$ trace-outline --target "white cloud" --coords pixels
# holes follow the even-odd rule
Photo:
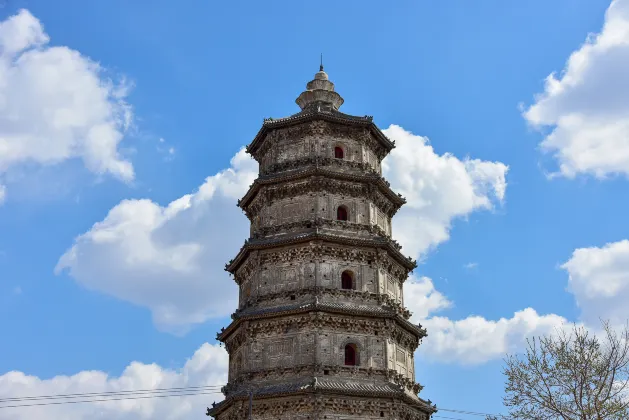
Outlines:
[[[147,364],[136,362],[129,364],[119,377],[112,377],[101,371],[83,371],[71,376],[58,376],[48,379],[43,379],[20,372],[8,372],[0,377],[0,395],[2,399],[41,395],[118,392],[132,390],[152,390],[168,388],[197,387],[211,386],[206,390],[194,390],[194,392],[214,393],[214,386],[224,385],[227,380],[228,357],[226,351],[217,345],[205,343],[194,354],[181,369],[175,370],[167,369],[155,364]],[[0,420],[53,419],[76,420],[100,419],[119,420],[153,419],[186,420],[197,419],[204,416],[206,407],[213,401],[223,400],[222,393],[195,396],[135,399],[79,404],[67,404],[14,408],[1,408],[2,406],[35,403],[35,401],[17,402],[0,402]],[[54,402],[69,401],[58,399]],[[85,400],[85,397],[73,400]]]
[[[164,207],[149,200],[125,200],[112,209],[103,221],[95,224],[87,233],[80,235],[58,263],[57,272],[67,268],[71,276],[84,286],[150,309],[158,328],[173,331],[184,331],[187,326],[230,313],[236,306],[237,289],[223,270],[223,265],[235,255],[248,234],[248,221],[235,207],[235,201],[244,194],[257,175],[257,164],[242,149],[232,160],[230,168],[208,178],[196,193],[183,196]],[[436,156],[424,138],[413,135],[396,126],[392,126],[386,131],[396,139],[402,152],[392,154],[386,166],[394,187],[398,187],[408,195],[410,208],[405,217],[421,242],[401,242],[415,254],[447,239],[452,217],[463,216],[477,209],[491,208],[494,194],[498,200],[504,198],[506,165],[475,160],[461,161],[451,156]],[[407,164],[404,160],[410,160],[409,169],[404,174],[392,168]],[[405,179],[406,174],[421,178],[422,182]]]
[[[536,102],[524,112],[524,118],[536,128],[550,127],[552,130],[541,143],[542,150],[553,155],[559,166],[558,172],[554,174],[571,178],[579,174],[590,174],[600,178],[616,173],[629,175],[629,70],[629,0],[614,0],[606,12],[604,26],[599,34],[589,36],[584,44],[570,56],[559,78],[554,72],[547,77],[544,92],[536,97]]]
[[[609,243],[601,247],[580,248],[575,250],[570,259],[561,266],[569,275],[568,289],[574,296],[582,312],[581,316],[584,321],[592,325],[599,324],[599,318],[608,319],[615,323],[623,323],[629,320],[629,275],[629,239],[613,243]]]
[[[501,201],[505,198],[507,165],[500,162],[492,162],[475,159],[460,159],[448,153],[441,155],[435,153],[427,138],[413,134],[396,125],[392,125],[383,132],[390,138],[396,141],[396,147],[383,163],[383,175],[390,182],[393,189],[406,197],[407,202],[393,219],[393,234],[403,247],[405,252],[416,257],[448,239],[452,221],[457,218],[465,217],[475,211],[492,209],[495,204]]]
[[[478,263],[474,262],[472,262],[465,264],[464,267],[465,268],[469,270],[470,270],[474,269],[478,267]]]
[[[503,358],[506,354],[521,350],[525,347],[527,337],[551,334],[561,327],[570,325],[567,320],[560,316],[552,314],[546,315],[539,315],[533,308],[527,308],[515,313],[512,318],[502,318],[496,321],[486,319],[480,316],[470,316],[463,319],[454,321],[444,317],[433,317],[426,320],[421,324],[428,329],[429,338],[420,346],[420,353],[427,358],[444,362],[467,364],[480,364],[491,360]]]
[[[432,314],[448,308],[452,307],[452,302],[448,300],[445,296],[435,289],[434,285],[431,279],[425,276],[418,279],[411,275],[404,284],[404,302],[406,307],[412,312],[412,316],[411,320],[415,322],[422,322]]]
[[[522,350],[527,337],[552,333],[563,325],[568,325],[567,320],[557,315],[539,315],[534,309],[529,308],[516,312],[511,319],[503,318],[496,321],[486,319],[480,316],[470,316],[460,320],[454,320],[433,314],[452,307],[453,303],[437,290],[430,278],[424,277],[417,279],[411,276],[404,286],[405,304],[413,314],[410,320],[427,328],[428,336],[419,348],[419,355],[433,361],[472,365],[504,357],[506,353]]]
[[[96,62],[65,46],[48,46],[49,39],[40,22],[26,10],[21,11],[0,23],[0,178],[13,168],[29,164],[52,165],[75,158],[81,159],[87,168],[97,174],[110,174],[127,182],[135,178],[132,164],[120,155],[118,147],[132,120],[131,108],[125,101],[127,87],[125,83],[116,84],[105,77],[103,69]],[[0,186],[0,200],[4,193],[4,187]]]
[[[237,308],[237,287],[224,270],[224,264],[234,257],[248,235],[248,223],[246,217],[236,208],[236,203],[257,176],[257,164],[242,150],[231,160],[231,167],[207,178],[195,193],[185,195],[163,207],[150,200],[124,200],[110,210],[104,220],[93,225],[89,231],[76,238],[74,245],[61,257],[56,268],[57,273],[65,269],[80,285],[150,309],[155,323],[161,329],[181,333],[191,324],[201,323],[212,317],[225,316]]]

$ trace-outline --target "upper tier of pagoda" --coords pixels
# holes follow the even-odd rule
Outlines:
[[[315,120],[319,120],[346,125],[367,128],[382,149],[381,159],[395,147],[395,142],[388,139],[373,122],[373,116],[354,116],[338,111],[344,100],[334,89],[334,85],[321,65],[320,71],[315,74],[314,79],[307,83],[306,88],[295,101],[300,106],[301,111],[290,116],[278,119],[270,118],[265,119],[262,127],[246,149],[255,159],[259,160],[258,153],[264,143],[267,134],[274,130],[304,123]]]

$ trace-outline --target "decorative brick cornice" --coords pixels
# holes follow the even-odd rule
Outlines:
[[[369,384],[357,386],[316,376],[294,382],[264,387],[256,389],[253,395],[255,410],[256,414],[282,417],[289,413],[303,413],[307,412],[315,414],[323,411],[355,416],[360,415],[377,417],[382,412],[386,413],[388,418],[398,418],[406,420],[428,420],[429,416],[438,411],[436,406],[432,405],[427,401],[406,392],[399,386],[392,384],[375,385]],[[223,401],[208,409],[207,416],[220,416],[229,420],[240,420],[246,416],[246,402],[249,397],[249,390],[244,389],[240,392],[231,394]],[[287,399],[266,403],[269,398],[286,397],[293,396],[299,399],[293,400]],[[373,399],[368,402],[359,399],[363,397]]]
[[[264,177],[284,172],[293,171],[312,165],[331,168],[343,171],[353,171],[361,173],[369,173],[378,174],[370,163],[337,158],[307,155],[308,156],[276,163],[270,165],[259,174]]]
[[[246,299],[242,308],[236,311],[231,318],[235,320],[238,316],[249,308],[259,307],[260,302],[269,305],[277,302],[278,304],[273,306],[281,306],[281,303],[286,302],[293,298],[299,301],[308,298],[316,297],[321,301],[327,298],[331,299],[340,298],[357,305],[370,303],[384,307],[408,320],[412,314],[409,310],[387,294],[381,294],[364,291],[351,290],[327,287],[308,287],[295,290],[289,290],[261,295],[253,295]]]
[[[248,321],[260,321],[275,318],[284,318],[284,323],[310,324],[320,326],[324,323],[331,326],[338,325],[343,326],[349,322],[357,322],[352,318],[345,319],[341,317],[334,318],[326,317],[286,318],[291,316],[310,313],[325,314],[332,314],[342,316],[373,318],[372,323],[364,328],[373,331],[382,320],[391,320],[405,330],[412,337],[412,343],[408,341],[407,345],[413,352],[419,344],[419,340],[427,336],[426,329],[419,325],[413,324],[391,308],[362,305],[341,304],[321,302],[316,299],[310,302],[295,304],[257,310],[244,311],[234,316],[233,320],[227,328],[222,328],[215,338],[219,341],[225,342],[231,334],[235,332],[242,323]],[[251,329],[260,329],[255,324],[249,324]]]
[[[287,188],[291,188],[291,183],[309,178],[312,185],[313,190],[330,185],[329,180],[336,180],[346,182],[352,182],[372,185],[385,197],[390,201],[393,208],[392,216],[400,207],[406,203],[406,199],[392,190],[389,182],[379,175],[374,173],[368,173],[364,174],[343,172],[315,165],[309,165],[292,172],[279,173],[266,177],[260,177],[256,179],[242,199],[237,202],[237,205],[246,211],[248,207],[256,196],[267,186],[285,184]],[[363,193],[368,195],[368,190]]]
[[[330,243],[355,247],[372,248],[376,248],[384,250],[398,263],[407,270],[412,271],[417,267],[417,262],[410,257],[405,257],[400,251],[401,248],[398,243],[388,238],[371,238],[349,237],[324,233],[316,231],[293,235],[289,235],[280,238],[258,239],[247,240],[235,258],[226,265],[225,270],[233,274],[246,259],[249,253],[254,250],[268,249],[314,241],[324,241]]]
[[[353,116],[336,111],[321,112],[315,111],[300,112],[289,117],[278,119],[268,119],[264,121],[263,125],[251,143],[247,146],[246,151],[255,156],[264,142],[267,135],[271,132],[278,129],[301,124],[314,121],[324,121],[337,124],[349,126],[364,127],[368,129],[384,150],[388,153],[395,147],[395,142],[388,139],[374,123],[372,117],[359,117]]]
[[[318,228],[323,229],[333,229],[340,230],[349,235],[363,234],[375,237],[377,236],[390,238],[389,236],[380,226],[373,224],[366,224],[347,221],[342,221],[319,218],[284,223],[276,225],[266,226],[260,227],[253,232],[252,239],[262,239],[267,236],[276,235],[280,233],[287,234],[293,234],[302,233],[306,231],[314,231]],[[397,244],[397,241],[393,240],[392,241]]]

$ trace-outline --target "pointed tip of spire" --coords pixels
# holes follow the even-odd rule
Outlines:
[[[320,61],[320,70],[318,71],[324,71],[323,63],[322,58],[322,54],[321,52]]]

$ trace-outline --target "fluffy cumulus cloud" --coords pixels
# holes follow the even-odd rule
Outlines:
[[[242,150],[232,159],[231,167],[207,179],[197,192],[182,197],[163,207],[150,200],[125,200],[110,210],[105,219],[77,238],[74,244],[60,259],[56,272],[66,271],[83,286],[150,309],[158,327],[165,330],[184,331],[187,326],[218,316],[224,316],[236,307],[237,288],[223,270],[224,263],[234,256],[248,234],[248,221],[235,206],[235,201],[244,194],[257,175],[257,163]],[[504,198],[506,165],[476,160],[459,160],[449,155],[437,156],[425,139],[392,125],[386,132],[397,141],[398,147],[385,163],[385,171],[393,186],[407,196],[409,209],[401,215],[399,234],[411,231],[413,235],[403,236],[402,241],[406,251],[416,255],[447,239],[451,221],[454,217],[462,217],[476,210],[491,208],[494,201]]]
[[[445,362],[468,364],[476,364],[503,358],[506,354],[521,351],[525,348],[527,337],[546,335],[555,333],[559,329],[571,324],[564,318],[555,314],[540,315],[531,307],[517,312],[510,318],[502,318],[498,320],[488,320],[480,316],[470,316],[463,319],[454,321],[446,317],[432,317],[422,323],[429,330],[429,339],[421,346],[420,351],[422,355],[430,359]]]
[[[553,73],[547,77],[544,92],[537,97],[535,103],[523,112],[525,119],[534,126],[540,128],[549,127],[550,131],[541,144],[542,150],[553,155],[560,167],[555,174],[572,177],[578,174],[588,174],[602,178],[614,173],[629,175],[629,71],[629,0],[614,0],[607,11],[603,28],[599,34],[590,35],[582,46],[571,54],[563,71],[559,76]]]
[[[257,175],[257,164],[242,150],[232,159],[230,168],[209,177],[195,193],[186,195],[165,206],[148,200],[125,200],[110,210],[105,219],[77,238],[74,244],[59,260],[57,272],[65,270],[81,285],[151,309],[157,327],[177,332],[213,317],[226,315],[236,307],[237,288],[223,270],[223,264],[234,256],[248,234],[248,221],[235,207],[235,201],[244,194]],[[448,239],[452,220],[479,210],[488,210],[505,197],[507,166],[501,163],[457,158],[447,154],[437,156],[426,139],[392,125],[385,132],[397,142],[397,147],[384,163],[384,171],[392,186],[407,197],[409,203],[397,218],[396,238],[400,235],[406,252],[416,256]],[[544,332],[562,321],[559,317],[538,315],[530,309],[517,313],[510,319],[491,321],[476,317],[453,321],[433,314],[452,306],[452,302],[436,290],[428,277],[411,277],[405,286],[405,302],[414,314],[413,320],[421,322],[429,328],[431,338],[422,348],[427,355],[437,360],[479,363],[502,355],[522,342],[527,334]]]
[[[584,322],[593,325],[599,324],[599,318],[608,319],[615,323],[623,323],[629,320],[629,275],[629,240],[624,240],[607,244],[602,247],[579,248],[574,251],[570,259],[561,266],[569,275],[568,290],[573,293],[582,313],[581,315]]]
[[[435,313],[452,307],[453,303],[449,300],[441,293],[437,291],[431,278],[425,277],[418,278],[414,276],[410,276],[404,284],[404,299],[405,305],[412,313],[411,321],[423,323],[429,316]]]
[[[119,420],[153,419],[186,420],[198,419],[204,415],[205,409],[213,401],[221,401],[220,386],[226,384],[227,378],[228,355],[222,347],[205,343],[200,347],[181,369],[175,370],[167,369],[155,364],[147,364],[134,362],[127,366],[119,377],[112,377],[101,371],[83,371],[71,376],[58,376],[48,379],[43,379],[20,372],[8,372],[0,377],[0,420],[53,419],[76,420],[100,419]],[[52,400],[14,400],[19,397],[79,394],[102,394],[75,398],[59,398]],[[43,404],[52,402],[60,404],[14,408],[2,408],[9,406],[31,404]],[[100,400],[105,399],[113,400],[76,404],[66,402],[73,401]],[[147,391],[136,395],[119,393],[131,390],[143,390]],[[163,396],[174,393],[181,394],[201,394],[197,395],[167,397]],[[174,388],[188,388],[188,390],[168,391],[161,390]],[[161,394],[162,397],[145,398]],[[122,399],[122,397],[135,397],[135,399]]]
[[[491,209],[505,198],[507,165],[500,162],[493,162],[476,159],[460,159],[448,153],[441,155],[436,154],[426,137],[413,134],[396,125],[392,125],[383,132],[396,143],[396,147],[383,162],[383,175],[390,181],[392,188],[406,197],[407,203],[393,219],[394,236],[403,246],[406,253],[416,257],[448,239],[452,221],[457,218],[465,217],[474,211]]]
[[[431,279],[426,277],[418,278],[411,277],[404,285],[404,297],[406,306],[413,312],[411,320],[427,328],[429,336],[419,348],[419,355],[432,361],[473,365],[501,358],[507,353],[519,351],[525,347],[527,337],[551,334],[558,329],[570,325],[567,320],[554,314],[540,315],[532,307],[517,312],[510,318],[502,318],[496,321],[486,319],[480,316],[470,316],[460,320],[454,320],[434,314],[453,306],[454,304],[436,289]]]
[[[150,309],[157,326],[165,331],[182,332],[191,324],[200,323],[212,317],[228,315],[237,305],[237,287],[224,270],[224,265],[233,257],[248,236],[248,223],[246,217],[236,208],[236,203],[257,176],[257,164],[242,149],[232,160],[229,168],[207,178],[195,193],[182,196],[164,207],[148,199],[122,201],[110,210],[104,220],[93,225],[89,231],[77,237],[74,244],[60,259],[56,268],[57,272],[65,270],[79,283],[86,287]]]
[[[25,9],[0,23],[0,184],[11,169],[28,165],[50,165],[76,158],[81,159],[88,169],[97,174],[110,174],[127,182],[135,178],[132,164],[120,155],[119,145],[132,120],[132,110],[125,100],[127,89],[125,84],[115,83],[105,77],[103,69],[94,61],[67,47],[49,45],[49,38],[38,19]],[[5,194],[5,187],[0,185],[0,202]]]

